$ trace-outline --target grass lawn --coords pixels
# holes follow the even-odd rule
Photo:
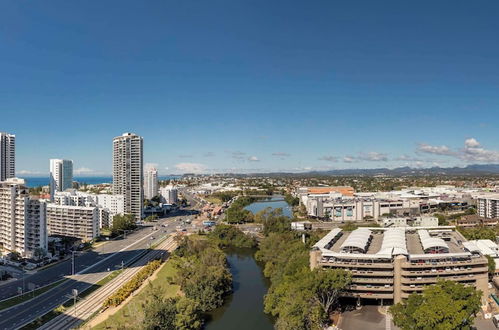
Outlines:
[[[173,276],[175,270],[173,268],[170,262],[167,261],[160,269],[155,279],[149,282],[145,288],[140,293],[135,296],[125,305],[114,314],[107,318],[106,320],[92,329],[135,329],[140,327],[141,321],[143,318],[143,307],[147,302],[152,292],[161,292],[165,298],[176,296],[179,290],[179,286],[177,285],[170,284],[167,278]]]

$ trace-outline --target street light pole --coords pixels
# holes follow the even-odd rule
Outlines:
[[[72,275],[76,274],[75,273],[75,251],[72,251]]]

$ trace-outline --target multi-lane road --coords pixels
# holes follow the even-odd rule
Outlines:
[[[129,234],[124,238],[107,242],[90,251],[77,253],[75,257],[75,274],[84,271],[91,266],[114,255],[113,260],[120,263],[132,259],[139,253],[141,249],[147,248],[149,244],[153,244],[157,239],[159,235],[153,235],[153,226],[146,226]],[[63,279],[64,277],[72,274],[72,260],[68,259],[45,269],[39,271],[32,274],[25,274],[24,277],[4,284],[0,286],[0,300],[9,298],[18,294],[19,289],[24,287],[24,291],[26,291],[30,282],[38,287],[47,285],[56,281]],[[180,223],[178,219],[182,218],[180,216],[162,219],[163,223],[170,223],[173,228]],[[142,241],[142,244],[136,245],[132,245],[147,236],[155,238],[146,241]],[[114,266],[107,263],[105,264],[114,268]],[[157,227],[163,230],[163,227]]]
[[[122,263],[126,265],[135,260],[148,251],[149,246],[156,243],[161,239],[177,230],[177,226],[182,226],[182,220],[186,218],[186,211],[181,215],[175,215],[161,219],[152,226],[142,228],[120,240],[108,242],[92,251],[86,252],[75,258],[75,276],[70,276],[71,268],[71,261],[69,260],[40,271],[25,278],[25,283],[34,283],[38,285],[46,285],[67,277],[66,281],[43,294],[25,302],[0,311],[0,329],[16,329],[32,321],[54,309],[68,299],[74,288],[81,292],[99,281],[115,270],[121,267]],[[1,287],[3,297],[17,293],[17,288],[21,282],[15,281]]]
[[[145,264],[151,260],[162,256],[165,257],[163,251],[173,251],[176,247],[176,242],[173,236],[167,239],[159,245],[156,249],[151,251],[142,257],[135,263],[131,267],[127,269],[116,278],[106,285],[93,293],[87,297],[73,308],[67,310],[62,314],[43,325],[39,330],[61,330],[70,329],[76,327],[81,323],[89,318],[100,309],[107,297],[117,290],[139,272],[141,268],[140,266]]]

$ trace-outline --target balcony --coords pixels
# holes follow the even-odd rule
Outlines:
[[[403,269],[412,268],[431,268],[448,266],[452,266],[475,265],[480,265],[487,264],[487,263],[486,259],[482,258],[474,258],[476,259],[458,261],[460,260],[452,261],[436,261],[432,262],[420,263],[410,262],[402,263],[402,267]]]
[[[346,261],[334,260],[324,261],[324,259],[319,260],[319,264],[324,266],[345,267],[363,268],[376,269],[393,269],[393,264],[391,263],[371,263],[352,261]]]
[[[351,291],[376,291],[393,292],[393,286],[387,284],[385,285],[356,285],[354,284],[349,286],[348,290]]]
[[[353,277],[352,280],[353,283],[372,283],[389,284],[393,284],[393,278],[365,278]]]
[[[407,271],[403,271],[401,272],[403,276],[432,276],[448,274],[466,274],[487,273],[489,268],[485,267],[468,267],[466,268],[462,267],[458,269],[454,268],[437,268],[439,269],[434,268],[429,270]]]
[[[444,274],[439,275],[441,276],[433,277],[423,277],[411,278],[403,277],[402,280],[402,284],[409,284],[407,285],[420,283],[423,284],[433,284],[440,280],[464,281],[467,281],[476,279],[477,274],[458,275]]]

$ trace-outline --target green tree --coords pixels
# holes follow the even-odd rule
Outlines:
[[[441,281],[436,284],[425,288],[422,294],[412,293],[408,299],[404,302],[393,305],[390,309],[395,325],[403,329],[420,329],[424,330],[429,329],[441,330],[462,329],[470,329],[476,313],[480,310],[480,300],[482,292],[477,290],[473,287],[466,287],[459,283],[451,281]]]
[[[203,312],[209,311],[222,305],[225,296],[231,292],[232,288],[232,276],[229,271],[225,255],[213,242],[196,238],[185,237],[180,243],[180,245],[171,261],[176,269],[174,280],[180,286],[186,297],[195,301],[199,304],[199,309]]]
[[[200,310],[199,305],[197,302],[187,298],[181,298],[177,301],[176,306],[175,329],[186,330],[196,330],[202,328],[202,314]]]
[[[489,279],[492,279],[495,274],[496,269],[496,265],[495,261],[491,256],[487,255],[486,255],[486,257],[488,261],[488,267]]]
[[[312,291],[314,294],[314,298],[322,308],[325,314],[329,315],[334,307],[335,307],[342,292],[351,284],[352,278],[350,273],[342,269],[325,270],[323,269],[317,269],[313,271],[312,284]]]
[[[113,218],[113,224],[111,230],[115,235],[120,233],[121,231],[126,230],[131,230],[136,228],[136,225],[134,217],[132,214],[126,214],[122,215],[115,215]]]
[[[285,201],[291,206],[298,206],[299,204],[299,198],[297,197],[295,197],[290,194],[286,194],[284,197]]]
[[[232,246],[230,247],[243,248],[252,248],[256,247],[257,243],[256,239],[253,237],[245,234],[238,228],[234,226],[228,225],[218,225],[208,236],[216,242],[218,246],[222,248]]]
[[[176,329],[176,316],[177,312],[176,305],[178,298],[171,298],[164,300],[159,294],[153,293],[152,298],[148,304],[144,308],[144,321],[143,328],[146,330],[160,330],[165,329],[172,330]]]

